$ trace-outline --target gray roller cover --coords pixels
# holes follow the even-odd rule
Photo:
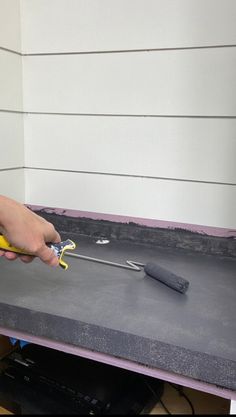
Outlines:
[[[150,263],[145,264],[144,269],[145,273],[151,277],[165,284],[171,288],[181,293],[185,293],[187,290],[189,286],[189,281],[165,269],[154,263]]]

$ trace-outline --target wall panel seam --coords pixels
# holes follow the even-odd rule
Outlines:
[[[14,54],[21,56],[23,55],[19,52],[18,51],[3,47],[0,46],[0,51],[8,52]]]
[[[235,116],[211,115],[187,115],[167,114],[169,115],[163,114],[131,114],[109,113],[88,113],[54,112],[30,111],[25,111],[5,109],[0,109],[0,112],[9,113],[15,113],[29,115],[40,115],[63,116],[78,116],[85,117],[83,116],[90,117],[115,117],[146,118],[175,118],[198,119],[236,119],[236,114]]]
[[[4,168],[0,168],[0,172],[6,171],[19,170],[26,168],[23,166],[18,166],[16,167]]]
[[[76,51],[54,52],[38,52],[26,53],[22,53],[22,56],[46,56],[75,55],[79,55],[102,54],[119,54],[126,53],[161,52],[175,51],[192,50],[210,49],[229,48],[236,48],[236,43],[231,45],[211,45],[207,46],[177,47],[150,48],[131,49],[109,50],[82,51]]]
[[[20,110],[16,110],[4,109],[0,109],[0,113],[11,113],[24,114],[25,112]]]
[[[4,47],[0,46],[0,50],[19,55],[23,57],[38,56],[71,55],[76,55],[99,54],[107,54],[126,53],[130,53],[156,52],[174,51],[191,50],[207,49],[228,48],[235,48],[236,44],[226,44],[222,45],[214,45],[196,46],[174,47],[152,48],[141,48],[113,50],[104,50],[82,51],[77,51],[55,52],[40,52],[24,53]]]
[[[129,178],[150,179],[154,180],[173,181],[177,182],[196,183],[214,185],[220,185],[236,187],[236,183],[223,182],[211,181],[198,180],[169,177],[162,177],[150,176],[134,174],[128,174],[114,173],[94,171],[69,170],[56,168],[35,167],[29,166],[25,166],[22,168],[26,169],[40,171],[58,172],[79,174],[98,175],[106,176],[123,177]]]

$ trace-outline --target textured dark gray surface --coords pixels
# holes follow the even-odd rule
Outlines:
[[[177,248],[186,249],[201,253],[226,256],[236,257],[236,240],[234,236],[234,230],[232,230],[232,236],[226,237],[209,236],[209,235],[179,228],[170,228],[150,227],[131,222],[127,223],[123,223],[79,217],[71,217],[61,214],[55,214],[52,209],[45,208],[37,211],[38,214],[54,224],[57,230],[71,233],[71,232],[82,235],[95,237],[105,236],[120,241],[124,241],[132,243],[146,243],[155,246],[171,248]]]
[[[181,294],[147,276],[142,272],[130,271],[67,257],[70,269],[66,270],[49,268],[38,260],[29,265],[24,265],[20,261],[12,262],[0,259],[0,325],[94,350],[173,372],[230,389],[236,390],[236,324],[235,320],[236,304],[236,258],[196,254],[180,250],[154,248],[150,246],[117,242],[112,242],[107,245],[97,245],[92,238],[80,236],[77,251],[82,254],[124,263],[126,259],[143,262],[153,261],[188,280],[190,284],[186,294]]]

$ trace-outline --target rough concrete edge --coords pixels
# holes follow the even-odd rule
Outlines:
[[[59,213],[53,209],[45,208],[40,208],[32,210],[54,224],[55,227],[62,233],[67,233],[73,235],[77,234],[99,238],[103,237],[111,239],[130,242],[134,243],[149,244],[161,247],[174,248],[183,249],[205,254],[232,257],[236,257],[236,240],[234,235],[226,237],[220,236],[213,236],[206,234],[177,227],[170,228],[154,227],[138,224],[133,221],[126,223],[108,220],[101,220],[85,217],[81,217],[69,216],[63,213]]]
[[[15,329],[34,335],[49,338],[55,341],[66,343],[121,358],[133,361],[143,365],[157,368],[195,379],[195,380],[213,384],[220,388],[236,390],[236,362],[232,360],[215,356],[202,352],[193,351],[183,347],[171,345],[160,341],[143,337],[128,333],[124,333],[120,331],[82,322],[69,318],[54,315],[17,306],[13,306],[4,303],[0,303],[0,325],[6,328]]]

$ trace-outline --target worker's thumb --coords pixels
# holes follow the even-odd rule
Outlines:
[[[53,266],[58,266],[59,264],[59,260],[54,251],[50,248],[44,244],[38,252],[37,255],[42,261],[48,265]]]

